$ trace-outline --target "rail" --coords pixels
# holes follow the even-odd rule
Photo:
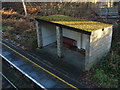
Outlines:
[[[7,77],[3,74],[0,72],[0,73],[7,81],[8,82],[17,90],[19,90]]]

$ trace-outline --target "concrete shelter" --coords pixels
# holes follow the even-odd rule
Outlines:
[[[40,48],[42,52],[44,50],[52,55],[56,56],[54,57],[58,56],[60,60],[66,61],[76,66],[82,70],[88,70],[102,58],[102,56],[106,55],[109,51],[111,46],[112,34],[112,25],[105,24],[100,22],[90,21],[84,19],[80,19],[72,17],[61,15],[53,15],[49,16],[44,16],[38,17],[35,19],[36,21],[37,32],[38,48]],[[70,45],[76,49],[73,50],[67,47],[65,47],[65,43],[69,43],[69,41],[73,41],[75,43]],[[84,55],[80,52],[83,51],[84,51]],[[68,46],[70,46],[69,44]],[[64,37],[66,38],[63,38]]]

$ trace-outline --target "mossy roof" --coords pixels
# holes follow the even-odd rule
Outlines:
[[[112,25],[99,22],[93,21],[89,21],[85,19],[81,19],[68,16],[62,15],[52,15],[48,16],[40,16],[36,18],[38,19],[48,21],[50,22],[59,24],[71,27],[86,31],[91,32],[94,30],[102,29],[108,27],[112,26]]]

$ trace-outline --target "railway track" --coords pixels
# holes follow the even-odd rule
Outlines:
[[[35,88],[43,90],[41,89],[43,88],[41,88],[31,80],[29,78],[22,74],[22,73],[9,63],[3,58],[2,59],[2,74],[4,74],[7,78],[8,79],[19,89],[26,88]],[[8,89],[11,89],[11,87],[8,87]]]
[[[4,74],[0,72],[0,74],[2,78],[2,89],[14,89],[18,90],[18,88],[7,78]]]

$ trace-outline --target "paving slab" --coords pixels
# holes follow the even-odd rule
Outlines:
[[[30,73],[29,74],[30,76],[35,78],[38,82],[43,78],[45,78],[45,75],[44,75],[39,72],[34,70],[35,71],[33,71]]]
[[[21,70],[28,74],[29,74],[33,71],[34,71],[33,67],[32,67],[28,65],[23,65],[19,67]]]
[[[56,88],[62,88],[62,90],[64,90],[64,88],[63,88],[58,85],[54,86],[53,90],[54,90],[55,87],[55,89],[56,90]]]
[[[11,55],[4,56],[8,59],[10,60],[8,61],[14,61],[18,60],[15,56],[10,54]]]
[[[24,65],[25,65],[25,62],[24,62],[19,59],[15,60],[17,61],[13,61],[13,65],[14,64],[19,67],[19,66]]]
[[[56,83],[51,80],[47,78],[44,78],[40,80],[40,83],[46,87],[48,88],[52,88],[57,85]]]
[[[2,54],[3,55],[5,56],[10,55],[10,52],[6,51],[3,51]]]

